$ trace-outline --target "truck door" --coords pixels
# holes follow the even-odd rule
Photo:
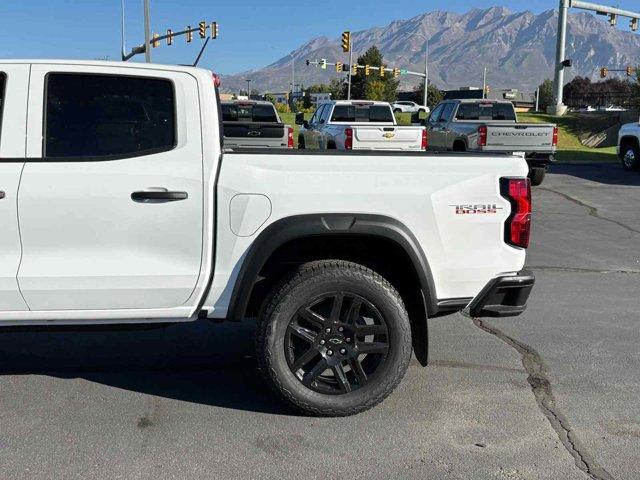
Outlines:
[[[24,165],[25,153],[25,144],[29,65],[0,65],[0,223],[1,227],[0,242],[0,311],[25,311],[27,307],[19,291],[17,277],[21,254],[20,237],[18,227],[18,193],[20,178]]]
[[[108,310],[107,317],[119,308],[130,313],[135,309],[165,309],[183,306],[189,299],[198,280],[203,249],[203,159],[201,123],[197,80],[188,73],[112,67],[93,67],[69,65],[33,65],[30,80],[27,156],[18,200],[23,256],[18,275],[20,289],[30,309],[40,311],[85,311]]]
[[[433,150],[438,151],[443,149],[442,131],[442,127],[440,121],[441,115],[444,110],[445,104],[439,104],[434,110],[431,114],[428,120],[427,125],[428,136],[429,144],[429,150]]]

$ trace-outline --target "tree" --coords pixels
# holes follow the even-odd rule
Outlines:
[[[434,85],[429,81],[427,92],[428,92],[427,105],[432,111],[436,105],[442,101],[444,97],[444,93],[440,90]],[[419,104],[422,105],[424,101],[424,81],[414,88],[414,101]]]
[[[339,79],[332,79],[329,86],[332,99],[337,100],[343,100],[347,98],[348,82],[343,79],[337,80]]]
[[[552,105],[554,99],[553,86],[553,82],[549,79],[545,79],[539,87],[539,108],[542,110],[546,110],[547,107]]]
[[[397,97],[397,89],[400,83],[388,71],[382,78],[377,70],[372,71],[370,76],[366,76],[361,68],[356,76],[352,76],[351,90],[352,98],[357,99],[382,100],[390,102],[394,102]],[[384,65],[384,60],[382,55],[377,47],[373,46],[357,59],[358,65],[368,65],[376,67],[380,67]],[[367,97],[367,92],[374,94],[381,98],[371,98]],[[381,84],[374,86],[370,83]]]
[[[272,96],[274,95],[268,94],[265,95],[265,100],[274,104],[276,103],[276,101],[275,97]]]

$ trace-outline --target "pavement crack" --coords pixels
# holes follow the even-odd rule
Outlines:
[[[612,223],[632,233],[640,234],[640,230],[637,230],[629,226],[622,222],[607,217],[600,214],[598,208],[588,204],[569,195],[563,192],[544,187],[538,187],[539,190],[545,191],[556,194],[560,196],[570,202],[574,204],[582,207],[587,209],[589,215],[595,218]]]
[[[576,466],[594,480],[613,480],[613,478],[586,449],[571,426],[567,418],[560,410],[556,403],[550,382],[547,375],[548,370],[538,352],[531,347],[509,336],[497,328],[489,325],[480,319],[474,318],[473,323],[483,331],[496,337],[517,351],[521,356],[523,365],[528,375],[527,381],[530,385],[539,408],[547,418],[563,446],[574,459]]]

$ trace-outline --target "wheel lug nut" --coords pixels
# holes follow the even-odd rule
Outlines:
[[[346,341],[348,343],[352,342],[351,341],[351,338],[347,338]]]
[[[328,350],[327,353],[328,356],[332,356],[333,355],[333,351],[332,350]]]
[[[325,345],[326,341],[325,340],[321,340],[320,343],[320,345]]]
[[[346,354],[346,349],[342,348],[340,351],[341,354],[344,355]]]
[[[331,333],[331,328],[326,328],[325,332],[327,333]]]
[[[339,332],[343,332],[344,330],[344,328],[343,327],[339,327]]]

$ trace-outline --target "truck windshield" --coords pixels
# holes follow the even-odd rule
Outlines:
[[[394,116],[389,106],[383,105],[337,105],[334,109],[331,121],[336,122],[342,122],[363,123],[365,122],[394,123]]]
[[[461,103],[458,109],[456,116],[456,120],[485,120],[508,121],[515,121],[516,119],[515,112],[512,104],[504,103],[488,103]]]
[[[221,107],[224,122],[251,122],[278,123],[278,120],[275,109],[272,105],[252,104],[225,104],[223,103]]]

